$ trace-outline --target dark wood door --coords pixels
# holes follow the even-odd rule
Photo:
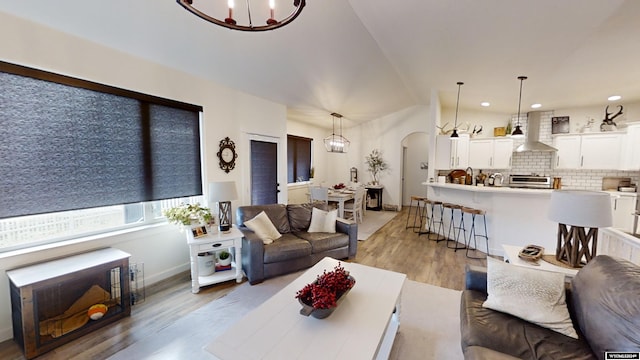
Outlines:
[[[279,184],[277,178],[277,143],[255,140],[251,140],[251,205],[273,204],[278,203]]]

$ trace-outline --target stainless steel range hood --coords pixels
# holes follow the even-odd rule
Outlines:
[[[541,116],[541,112],[537,111],[527,112],[527,128],[525,136],[526,138],[525,143],[517,147],[515,151],[517,152],[534,151],[544,151],[546,152],[557,151],[557,149],[553,147],[543,143],[539,141],[540,127]]]

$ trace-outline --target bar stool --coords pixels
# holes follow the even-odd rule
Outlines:
[[[466,213],[471,214],[472,223],[471,225],[470,232],[466,246],[467,247],[466,254],[467,258],[481,259],[485,258],[489,256],[489,252],[488,237],[486,223],[486,213],[484,210],[464,207],[462,209],[463,214]],[[479,257],[469,256],[470,244],[473,237],[474,246],[471,250],[477,251],[477,237],[481,237],[485,238],[487,252],[485,257]],[[476,216],[482,216],[483,220],[484,230],[484,234],[476,234]]]
[[[447,241],[446,246],[450,249],[454,249],[454,251],[466,248],[463,246],[458,246],[459,242],[458,243],[459,236],[461,231],[464,232],[463,243],[466,242],[466,230],[464,224],[464,215],[462,211],[462,206],[457,204],[449,203],[443,203],[443,209],[450,209],[450,221],[449,228],[447,236]],[[459,211],[460,219],[457,226],[455,223],[455,212],[457,209]],[[452,247],[450,246],[450,242],[454,242],[455,245]],[[451,236],[452,230],[453,232],[453,236]]]
[[[427,199],[425,206],[426,213],[428,226],[426,232],[420,232],[420,234],[435,234],[435,240],[429,235],[430,240],[440,241],[445,240],[444,231],[444,226],[443,222],[444,214],[443,201],[431,200]],[[431,213],[429,217],[428,209],[430,205]],[[438,218],[436,218],[436,214],[439,214]],[[438,230],[434,231],[436,228],[436,224]],[[439,238],[441,234],[442,238]]]
[[[407,216],[406,225],[405,229],[411,228],[415,229],[417,228],[420,230],[413,232],[420,232],[423,225],[422,219],[424,215],[423,212],[424,211],[423,207],[425,207],[427,198],[423,196],[416,196],[414,195],[410,197],[410,203],[409,210]],[[417,202],[416,209],[414,212],[413,225],[409,226],[409,221],[411,217],[411,214],[414,200]],[[416,227],[416,223],[419,219],[419,225]]]

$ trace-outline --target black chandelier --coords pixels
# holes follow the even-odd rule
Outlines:
[[[264,31],[276,29],[286,25],[293,21],[302,11],[305,5],[306,0],[293,0],[292,12],[287,16],[279,20],[275,16],[275,0],[261,0],[264,4],[261,3],[257,6],[256,13],[270,14],[265,21],[265,25],[257,25],[253,23],[252,17],[251,0],[246,0],[246,8],[239,11],[241,18],[234,18],[235,0],[226,0],[226,7],[225,0],[176,0],[179,4],[192,13],[205,20],[220,26],[235,30],[248,31]],[[216,14],[227,15],[227,17],[217,18],[208,14]],[[196,6],[193,5],[196,1]]]

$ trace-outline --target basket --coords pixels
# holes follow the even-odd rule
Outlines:
[[[505,136],[506,134],[506,128],[504,127],[494,127],[494,137]]]
[[[518,257],[523,260],[531,262],[536,262],[540,259],[541,259],[544,253],[544,247],[543,247],[536,245],[528,245],[525,247],[519,252]]]

